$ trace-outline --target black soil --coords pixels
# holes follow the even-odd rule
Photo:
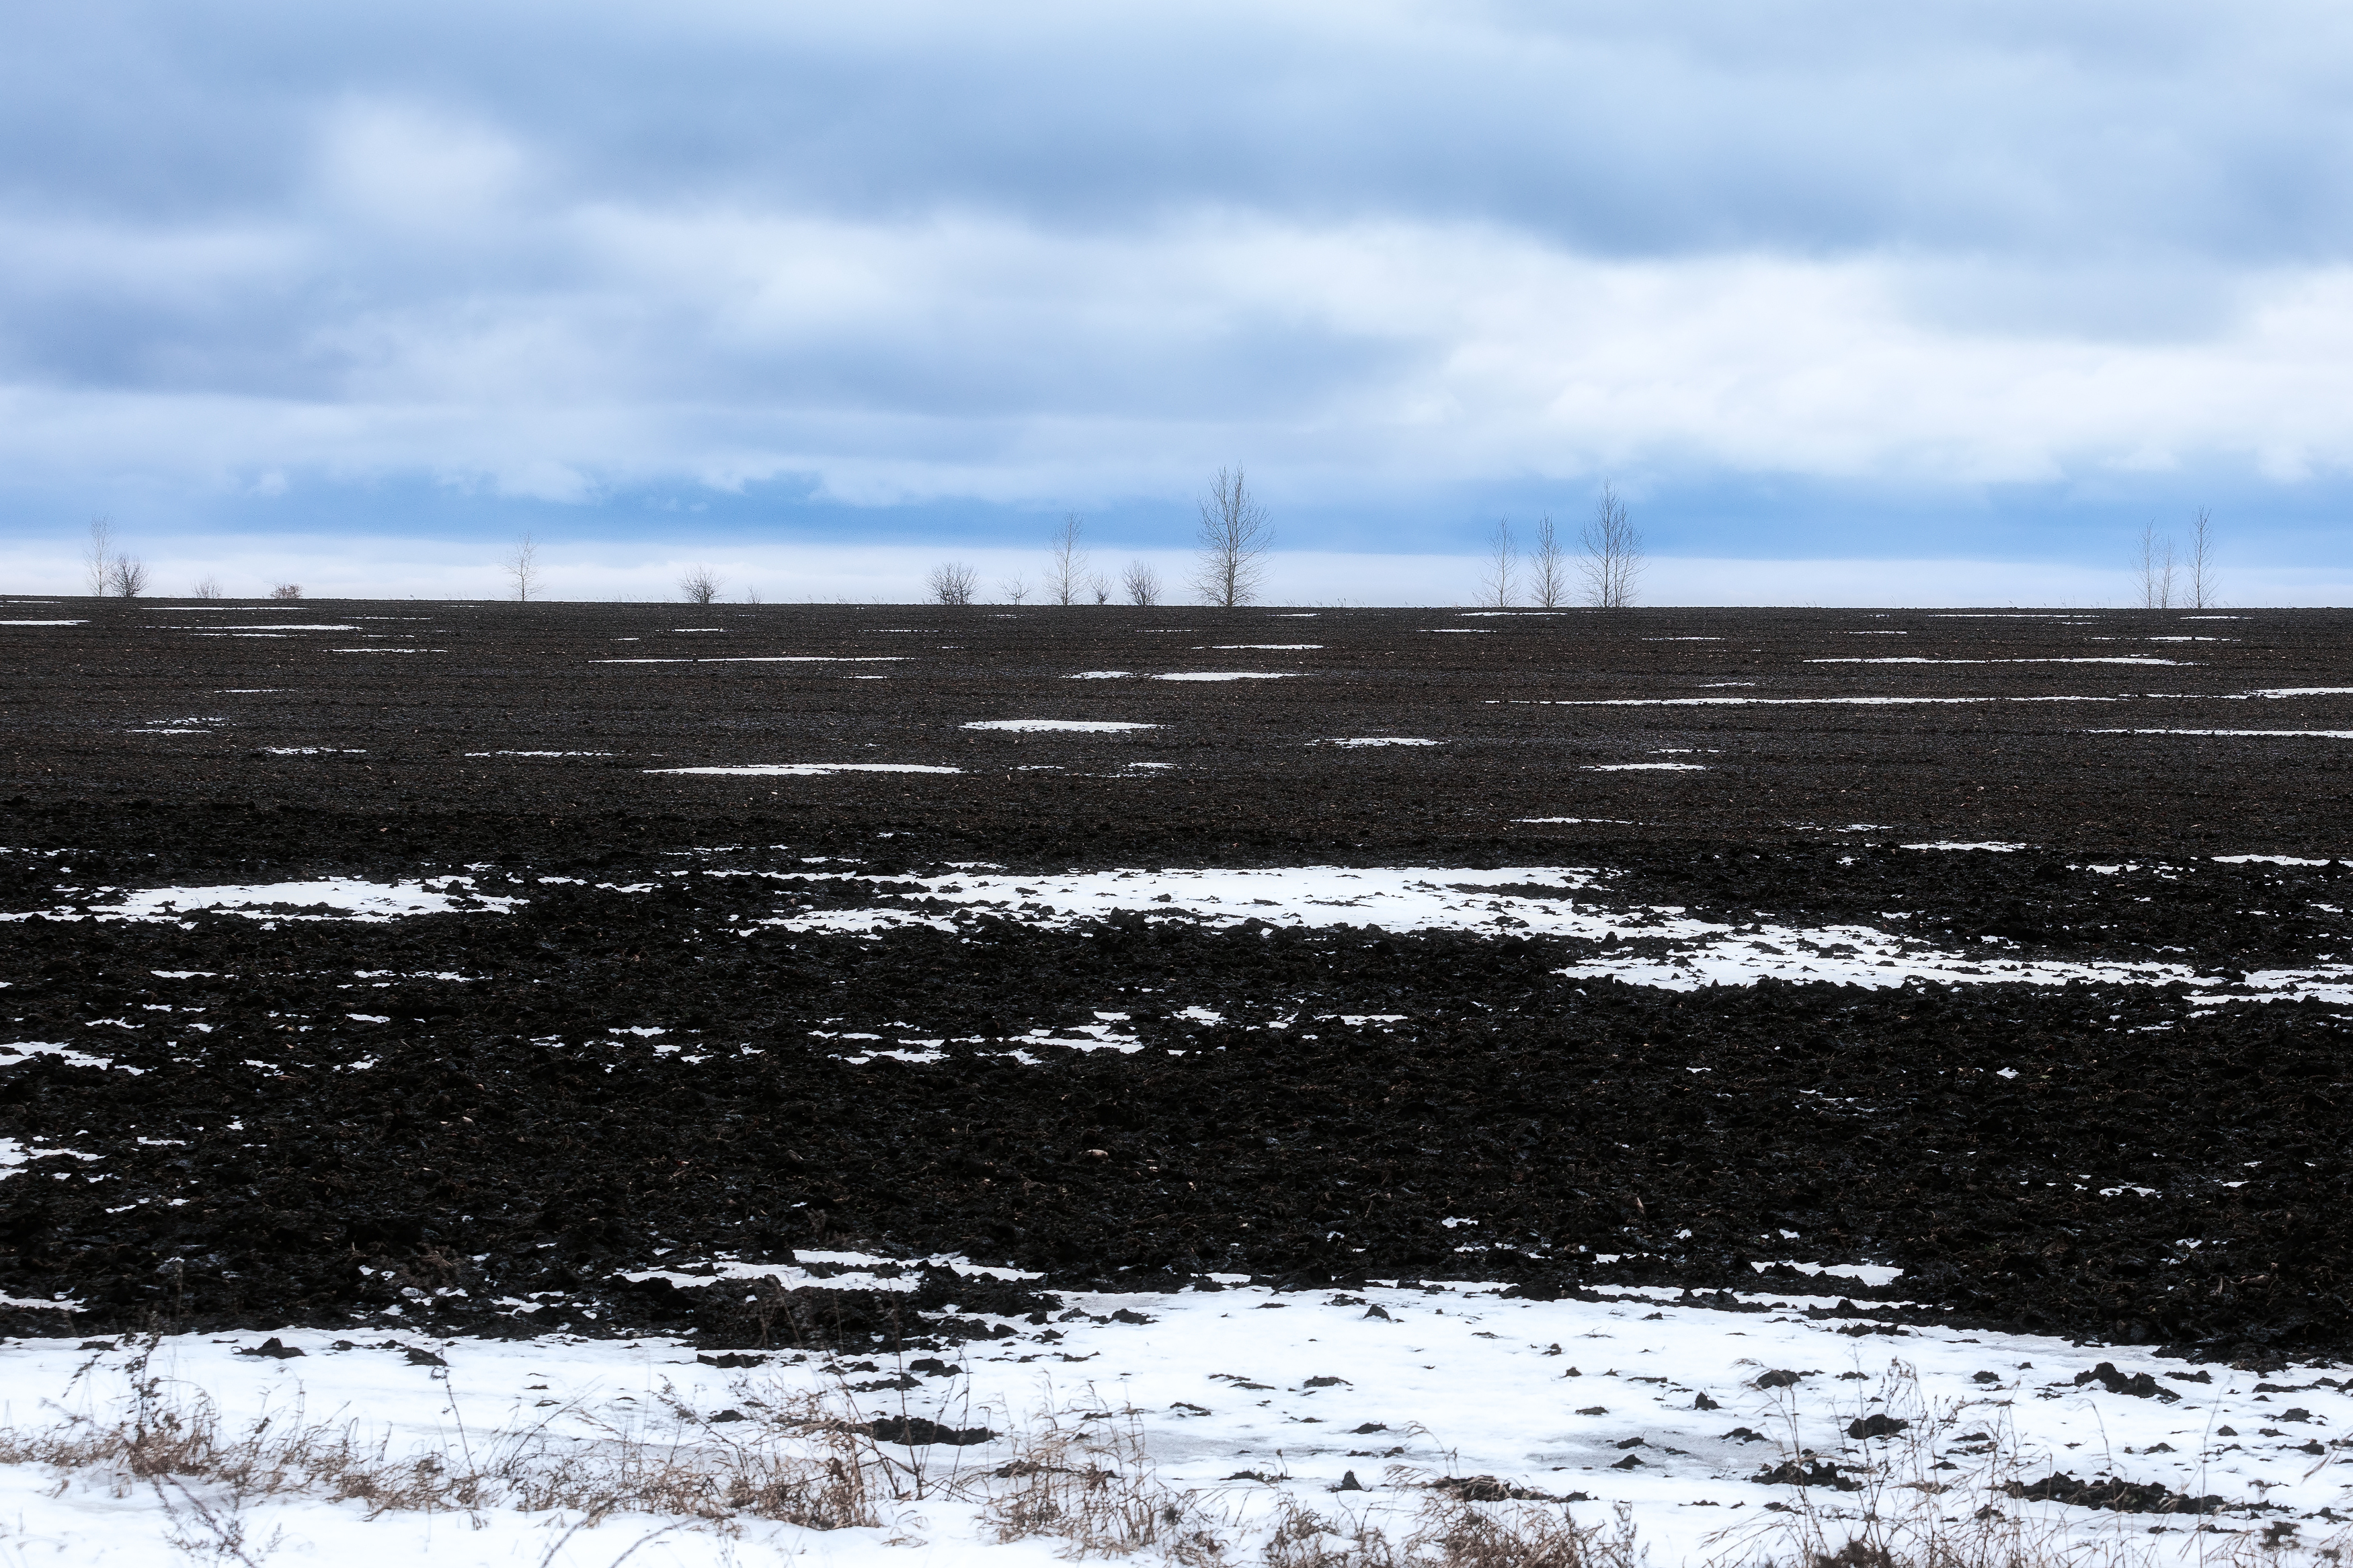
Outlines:
[[[1876,925],[1992,958],[2180,963],[2214,977],[2353,962],[2353,884],[2339,879],[2353,741],[2143,731],[2350,731],[2353,617],[2315,613],[2000,616],[1708,611],[1503,619],[1424,612],[314,605],[261,612],[67,603],[0,611],[82,626],[4,627],[9,792],[0,817],[0,1291],[10,1332],[403,1324],[475,1332],[696,1331],[712,1348],[893,1332],[910,1305],[937,1342],[1077,1287],[1161,1288],[1218,1271],[1318,1287],[1373,1277],[1504,1279],[1540,1295],[1635,1283],[1821,1294],[1781,1260],[1900,1267],[1872,1321],[1925,1315],[2253,1359],[2351,1352],[2346,1003],[2193,1001],[2185,987],[1763,984],[1671,992],[1561,974],[1596,952],[1574,939],[1200,926],[1142,914],[1054,931],[997,919],[857,937],[755,924],[798,910],[869,907],[959,861],[1029,873],[1125,866],[1581,867],[1609,873],[1592,899],[1726,918]],[[133,889],[452,876],[514,906],[374,922],[202,912],[163,922],[87,919]],[[1041,1288],[983,1285],[934,1268],[914,1296],[697,1289],[624,1275],[839,1250],[909,1259],[945,1252],[1046,1273]],[[654,768],[844,761],[954,767],[956,773],[696,777]],[[1115,735],[967,731],[974,720],[1106,719],[1160,726]],[[1040,1042],[1105,1012],[1143,1044],[1130,1054]],[[1286,671],[1285,679],[1164,683],[1136,675]],[[1903,848],[1922,842],[2014,843],[2010,852]],[[350,631],[208,634],[309,621]],[[1704,772],[1589,771],[1670,760]]]

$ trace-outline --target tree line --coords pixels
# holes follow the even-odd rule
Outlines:
[[[1545,513],[1523,542],[1508,519],[1497,521],[1483,552],[1476,601],[1484,607],[1556,610],[1577,605],[1609,610],[1630,607],[1647,562],[1642,535],[1613,486],[1605,482],[1589,515],[1570,534]],[[1259,602],[1276,536],[1270,511],[1250,489],[1244,469],[1221,468],[1199,500],[1194,568],[1183,585],[1202,605],[1232,609]],[[1071,511],[1049,537],[1046,566],[1035,582],[1018,573],[996,585],[1003,602],[1057,605],[1160,604],[1166,590],[1157,568],[1142,559],[1132,560],[1113,577],[1093,566],[1082,517]],[[2217,604],[2217,537],[2210,510],[2200,508],[2190,518],[2185,539],[2147,524],[2139,537],[2131,572],[2141,608],[2207,610]],[[144,562],[120,545],[109,519],[93,520],[82,563],[86,588],[91,596],[135,600],[150,592],[150,572]],[[543,585],[538,542],[529,532],[520,534],[498,563],[516,600],[537,598]],[[977,571],[967,563],[950,560],[926,574],[924,597],[942,605],[967,605],[984,595]],[[692,605],[714,604],[727,584],[723,572],[699,563],[687,569],[677,583],[681,596]],[[202,601],[225,597],[218,580],[209,575],[193,585],[192,596]],[[286,602],[304,597],[300,583],[274,584],[267,597]]]
[[[1622,501],[1606,483],[1592,514],[1571,540],[1564,538],[1548,513],[1535,525],[1534,548],[1522,554],[1507,521],[1499,522],[1488,551],[1480,602],[1501,608],[1522,602],[1547,611],[1575,604],[1607,609],[1630,607],[1644,563],[1641,537]],[[1275,537],[1270,513],[1249,489],[1244,469],[1220,469],[1198,504],[1195,566],[1187,585],[1201,604],[1234,609],[1259,601]],[[1068,512],[1050,539],[1047,566],[1036,584],[1017,573],[998,584],[1003,601],[1022,605],[1032,596],[1057,605],[1103,605],[1116,595],[1137,606],[1160,604],[1164,586],[1156,568],[1139,559],[1123,568],[1117,583],[1092,567],[1081,516]],[[969,605],[982,594],[977,571],[966,563],[946,562],[933,568],[926,579],[927,598],[942,605]]]

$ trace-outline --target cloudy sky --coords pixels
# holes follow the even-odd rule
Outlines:
[[[1731,561],[1839,562],[1865,598],[1939,574],[2041,573],[2054,593],[2096,597],[2140,529],[2212,507],[2242,597],[2353,595],[2353,13],[2322,3],[1651,4],[749,4],[404,0],[401,5],[81,1],[18,14],[0,72],[0,542],[31,586],[99,512],[160,561],[335,555],[437,593],[520,529],[612,592],[673,558],[893,563],[1030,549],[1071,509],[1108,552],[1181,549],[1208,474],[1244,463],[1291,546],[1327,562],[1470,552],[1498,517],[1581,516],[1605,477],[1630,500],[1670,585]]]

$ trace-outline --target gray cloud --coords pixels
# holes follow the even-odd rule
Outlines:
[[[2226,461],[2287,479],[2353,462],[2347,372],[2353,17],[2319,3],[1906,8],[1844,0],[1794,5],[1031,5],[491,4],[168,5],[51,6],[18,26],[0,78],[0,390],[18,417],[0,454],[64,488],[79,474],[132,471],[242,488],[271,469],[444,475],[570,500],[649,475],[727,484],[791,473],[855,499],[1158,492],[1235,451],[1346,491],[1650,465],[1968,484]]]
[[[321,128],[349,98],[409,101],[498,126],[543,155],[554,184],[633,203],[693,197],[874,217],[957,204],[1060,224],[1125,224],[1205,203],[1333,218],[1372,213],[1501,223],[1617,256],[1757,246],[1804,251],[1898,245],[2113,250],[2149,246],[2307,260],[2346,243],[2351,17],[2319,3],[1894,9],[1851,0],[1767,8],[1722,0],[1711,5],[1435,8],[1399,5],[873,6],[417,5],[391,8],[102,5],[49,11],[0,78],[0,126],[20,198],[144,214],[269,210],[301,198]]]

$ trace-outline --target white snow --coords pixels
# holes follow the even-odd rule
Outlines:
[[[1705,765],[1673,763],[1630,763],[1585,765],[1584,771],[1707,771]]]
[[[1224,651],[1241,650],[1262,651],[1302,651],[1322,649],[1326,645],[1313,645],[1296,644],[1293,645],[1211,645],[1214,649]]]
[[[1127,721],[1020,719],[972,721],[962,725],[965,730],[1029,732],[1059,731],[1080,732],[1116,732],[1160,728],[1156,724]]]
[[[1148,678],[1155,680],[1190,682],[1292,679],[1299,672],[1230,671],[1186,672],[1157,675]]]
[[[447,913],[507,913],[522,900],[472,894],[472,879],[459,876],[389,883],[331,876],[314,880],[260,885],[174,888],[123,891],[116,902],[45,910],[0,913],[0,921],[21,921],[37,912],[54,920],[170,921],[196,910],[218,910],[259,920],[347,920],[374,922],[411,916]]]
[[[1931,841],[1901,845],[1901,848],[1922,851],[1982,851],[2005,853],[2021,851],[2030,847],[2020,843],[2000,842]]]
[[[1768,699],[1744,697],[1628,698],[1598,700],[1504,700],[1514,705],[1597,706],[1843,705],[1868,706],[1925,705],[1963,705],[1999,702],[2115,702],[2133,700],[2124,696],[2042,696],[2021,697],[1975,696],[1845,696]]]
[[[2114,656],[2109,657],[2029,658],[1978,659],[1975,658],[1944,658],[1922,657],[1834,658],[1814,658],[1802,661],[1809,664],[1938,665],[2063,664],[2090,664],[2154,666],[2171,666],[2195,662],[2149,657]]]
[[[616,753],[607,751],[574,751],[512,750],[509,751],[478,752],[463,753],[468,758],[482,758],[493,756],[535,757],[594,757],[611,756]]]
[[[1124,869],[1034,876],[955,874],[892,879],[913,889],[863,908],[800,910],[735,928],[870,935],[918,926],[948,932],[982,915],[1060,930],[1124,911],[1226,928],[1249,921],[1297,929],[1368,927],[1400,932],[1437,930],[1599,940],[1615,936],[1620,945],[1559,973],[1676,990],[1772,979],[1887,988],[1913,980],[2060,986],[2072,980],[2158,987],[2176,982],[2208,988],[2192,999],[2202,1004],[2333,996],[2353,984],[2353,964],[2251,974],[2244,987],[2184,963],[2036,960],[1940,948],[1897,931],[1862,925],[1794,927],[1761,920],[1736,925],[1697,920],[1677,906],[1614,907],[1597,897],[1606,874],[1588,868],[1523,867],[1475,870],[1321,867],[1250,869]],[[853,880],[849,873],[820,873],[824,880]]]
[[[649,773],[667,774],[773,776],[815,776],[843,773],[877,773],[955,774],[963,770],[951,766],[902,763],[789,763],[692,767],[644,771]]]
[[[112,1068],[117,1066],[111,1058],[89,1054],[60,1044],[46,1042],[20,1042],[10,1044],[0,1044],[0,1068],[19,1065],[37,1055],[52,1056],[69,1066]],[[144,1072],[143,1068],[122,1067],[116,1069],[136,1076]]]
[[[84,620],[54,620],[15,619],[11,620],[0,620],[0,626],[72,626],[89,624]]]
[[[1064,678],[1075,679],[1134,679],[1132,672],[1122,670],[1096,670],[1077,673]]]
[[[2173,728],[2153,728],[2149,729],[2092,729],[2084,732],[2099,734],[2171,735],[2215,737],[2290,738],[2324,738],[2353,741],[2353,731],[2311,730],[2245,730]]]
[[[69,1159],[89,1163],[100,1163],[100,1156],[63,1148],[29,1146],[12,1138],[0,1137],[0,1181],[22,1173],[30,1173],[25,1169],[32,1160]]]
[[[1778,1262],[1751,1262],[1751,1268],[1760,1273],[1776,1267],[1786,1267],[1803,1275],[1852,1279],[1869,1288],[1883,1288],[1904,1274],[1903,1268],[1887,1266],[1864,1264],[1831,1264],[1782,1260]]]
[[[717,1452],[760,1423],[709,1424],[721,1412],[766,1413],[818,1395],[850,1415],[913,1414],[1009,1434],[1036,1430],[1048,1413],[1132,1428],[1169,1489],[1192,1493],[1231,1538],[1225,1561],[1255,1563],[1279,1500],[1405,1536],[1429,1476],[1479,1475],[1583,1501],[1569,1505],[1579,1523],[1609,1525],[1620,1509],[1655,1565],[1804,1557],[1782,1531],[1798,1493],[1749,1479],[1802,1449],[1854,1471],[1888,1464],[1894,1483],[1944,1456],[1938,1499],[1907,1489],[1810,1499],[1834,1516],[1915,1508],[1968,1517],[1999,1479],[2104,1473],[2225,1498],[2215,1537],[2168,1520],[1993,1499],[1998,1507],[2092,1552],[2128,1538],[2185,1563],[2254,1547],[2263,1520],[2348,1506],[2344,1469],[2308,1458],[2353,1423],[2353,1400],[2308,1366],[2260,1374],[2152,1359],[2139,1349],[1926,1326],[1858,1339],[1838,1333],[1873,1316],[1805,1318],[1831,1299],[1751,1290],[1742,1300],[1783,1309],[1739,1313],[1678,1302],[1671,1291],[1602,1289],[1600,1301],[1510,1300],[1479,1285],[1426,1290],[1376,1284],[1362,1290],[1062,1293],[1075,1317],[936,1352],[956,1370],[903,1393],[860,1395],[853,1384],[902,1370],[890,1354],[828,1360],[779,1353],[752,1371],[700,1364],[692,1340],[424,1340],[406,1332],[277,1330],[300,1359],[239,1356],[261,1333],[167,1335],[142,1364],[131,1348],[90,1352],[74,1336],[11,1342],[0,1353],[13,1421],[29,1426],[125,1409],[135,1377],[154,1376],[165,1399],[204,1394],[234,1434],[261,1420],[327,1419],[397,1462],[458,1469],[486,1447],[529,1456],[528,1429],[546,1467],[594,1464],[630,1438],[668,1458]],[[26,1464],[0,1468],[0,1511],[24,1560],[126,1568],[182,1563],[192,1515],[158,1499],[203,1498],[280,1563],[430,1562],[446,1568],[536,1563],[544,1568],[668,1568],[789,1560],[831,1568],[1050,1567],[1064,1544],[1049,1536],[997,1545],[977,1505],[995,1470],[1022,1451],[1003,1436],[964,1449],[889,1449],[927,1484],[884,1511],[882,1527],[818,1532],[744,1517],[723,1523],[632,1513],[522,1512],[501,1501],[462,1513],[383,1512],[292,1495],[232,1500],[198,1479],[185,1493]],[[660,1276],[688,1286],[766,1276],[818,1288],[901,1288],[913,1280],[863,1272],[883,1261],[839,1254],[853,1273],[818,1279],[799,1267],[682,1260]],[[2161,1398],[2110,1393],[2089,1375],[2100,1362],[2155,1376]],[[1915,1423],[1896,1443],[1848,1437],[1848,1424],[1873,1413]],[[431,1349],[447,1367],[410,1365],[406,1347]],[[1799,1373],[1794,1387],[1756,1386],[1774,1368]],[[1348,1470],[1369,1490],[1334,1493]]]
[[[607,658],[595,660],[590,662],[612,664],[650,664],[749,662],[822,663],[827,662],[902,662],[906,656],[714,656],[696,658],[684,657]]]
[[[1440,741],[1419,738],[1390,737],[1359,737],[1324,740],[1307,742],[1308,744],[1350,747],[1413,746],[1432,746],[1447,743]]]

